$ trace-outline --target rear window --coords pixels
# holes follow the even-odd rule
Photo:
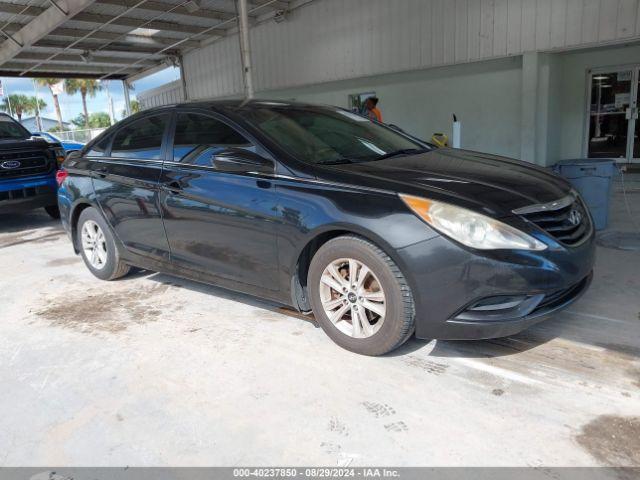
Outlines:
[[[31,134],[21,125],[10,117],[4,115],[0,115],[0,140],[23,139],[30,138]]]

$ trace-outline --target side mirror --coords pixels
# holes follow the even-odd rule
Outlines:
[[[241,148],[232,147],[217,153],[213,156],[213,163],[216,169],[226,172],[239,173],[273,173],[275,169],[274,161],[265,158],[254,152]]]
[[[81,158],[82,155],[80,150],[75,150],[70,152],[66,155],[66,159],[71,160],[76,160],[80,158]]]

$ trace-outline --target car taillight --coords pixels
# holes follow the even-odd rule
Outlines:
[[[63,169],[61,169],[56,172],[56,179],[58,186],[61,186],[64,181],[67,177],[68,175],[68,171]]]

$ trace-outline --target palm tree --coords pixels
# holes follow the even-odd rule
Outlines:
[[[3,103],[0,105],[0,109],[6,111],[13,110],[13,112],[20,122],[23,114],[27,114],[32,113],[35,107],[35,103],[32,102],[33,97],[28,97],[27,95],[19,94],[12,94],[3,99]]]
[[[89,116],[87,106],[87,96],[92,98],[95,97],[96,93],[102,89],[101,85],[96,80],[88,79],[67,79],[65,82],[65,90],[69,95],[73,95],[79,92],[82,98],[83,108],[85,123],[85,128],[89,129]]]
[[[60,131],[64,129],[63,125],[62,116],[61,112],[58,98],[58,94],[54,93],[53,86],[61,82],[61,80],[57,78],[39,78],[35,80],[39,85],[48,87],[52,95],[54,101],[54,105]]]
[[[32,97],[28,97],[30,108],[31,106],[31,112],[35,114],[37,128],[42,131],[42,124],[40,118],[40,112],[48,106],[45,101],[41,99],[34,96],[30,96]]]
[[[139,113],[140,109],[140,105],[138,101],[134,99],[133,98],[130,102],[130,106],[131,114]],[[122,114],[122,118],[124,118],[128,115],[126,109],[123,109],[121,113]]]

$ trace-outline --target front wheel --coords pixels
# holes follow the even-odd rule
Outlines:
[[[329,241],[321,247],[312,259],[308,276],[308,286],[312,308],[316,318],[327,335],[339,345],[356,353],[373,356],[388,353],[401,345],[413,334],[415,313],[411,291],[401,271],[389,256],[371,242],[356,236],[341,236]]]
[[[104,280],[112,280],[126,275],[131,268],[121,260],[119,252],[113,236],[106,222],[98,211],[91,206],[82,211],[78,220],[77,229],[77,244],[79,245],[82,257],[89,270],[97,277]]]

